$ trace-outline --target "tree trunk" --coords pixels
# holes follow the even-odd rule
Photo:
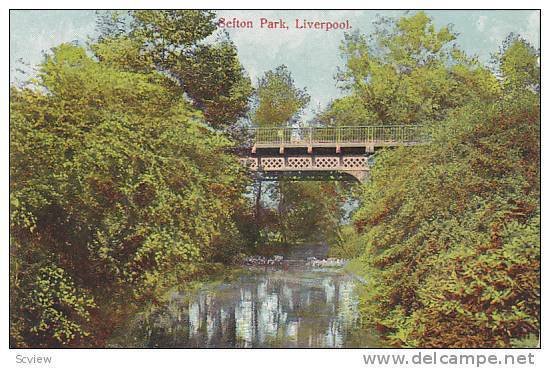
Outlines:
[[[259,233],[261,226],[260,218],[261,214],[261,203],[262,185],[262,181],[258,180],[257,192],[256,193],[255,214],[256,229],[257,233]]]

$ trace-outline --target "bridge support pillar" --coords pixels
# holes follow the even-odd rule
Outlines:
[[[363,170],[365,171],[342,171],[354,177],[361,183],[363,183],[367,181],[369,176],[369,171],[367,170]]]

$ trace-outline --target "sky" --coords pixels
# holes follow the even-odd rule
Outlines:
[[[303,119],[313,116],[313,111],[324,107],[333,99],[343,94],[336,84],[335,75],[344,62],[340,55],[339,47],[345,32],[356,31],[367,33],[372,32],[377,15],[398,17],[406,14],[406,11],[359,10],[339,11],[330,10],[292,11],[217,11],[218,17],[230,21],[236,18],[241,21],[251,21],[254,28],[226,28],[238,51],[240,61],[254,83],[265,72],[283,64],[287,65],[293,76],[298,88],[306,88],[312,98]],[[23,78],[19,70],[30,72],[42,61],[44,52],[63,42],[78,42],[83,45],[95,37],[95,12],[79,10],[31,11],[10,11],[10,82]],[[478,56],[482,62],[488,62],[510,32],[517,33],[533,44],[536,48],[540,48],[540,32],[539,11],[495,10],[479,11],[457,10],[425,11],[433,20],[436,27],[452,24],[454,31],[459,33],[456,43],[471,56]],[[295,29],[295,20],[349,22],[351,30]],[[273,26],[281,20],[288,25],[287,29],[261,27],[261,18],[271,21]]]

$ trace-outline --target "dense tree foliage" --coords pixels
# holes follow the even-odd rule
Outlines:
[[[475,59],[469,58],[453,43],[457,36],[450,26],[437,30],[427,15],[421,11],[411,16],[398,19],[381,17],[376,23],[375,31],[369,35],[357,33],[347,34],[341,48],[342,54],[346,62],[345,67],[338,75],[338,79],[344,89],[350,92],[348,96],[335,100],[330,108],[321,116],[321,120],[339,125],[417,124],[440,120],[451,109],[462,105],[472,96],[483,99],[494,97],[498,90],[498,86],[490,71],[480,65]]]
[[[395,22],[388,32],[374,35],[373,41],[386,52],[383,60],[388,57],[398,61],[404,71],[371,60],[361,35],[354,38],[360,41],[350,50],[350,39],[346,40],[344,51],[364,56],[348,65],[347,75],[362,76],[353,78],[352,95],[332,106],[346,106],[345,100],[357,99],[363,91],[368,95],[366,111],[375,113],[375,121],[419,122],[428,126],[431,133],[430,144],[413,147],[404,147],[378,154],[369,182],[362,186],[361,205],[353,217],[356,234],[344,234],[351,242],[342,251],[362,253],[360,270],[370,282],[362,297],[362,312],[366,325],[379,328],[396,345],[423,347],[505,347],[514,345],[518,340],[538,335],[540,323],[540,121],[538,53],[519,37],[509,37],[496,60],[499,78],[480,66],[437,61],[442,45],[453,37],[446,29],[435,31],[428,18],[420,13]],[[381,85],[401,86],[391,92],[382,91]],[[427,91],[425,86],[433,83],[434,88]],[[419,53],[419,45],[426,49]]]
[[[225,152],[232,142],[208,127],[202,113],[189,103],[174,80],[154,70],[130,71],[121,64],[111,62],[116,53],[99,44],[96,62],[83,48],[61,44],[43,61],[37,81],[31,88],[11,90],[10,164],[12,325],[11,334],[13,346],[89,345],[95,342],[89,339],[102,327],[106,303],[122,302],[125,296],[135,300],[155,298],[155,289],[163,284],[195,277],[211,262],[228,260],[244,242],[235,219],[249,211],[242,195],[248,182],[237,159]]]
[[[342,205],[345,201],[345,189],[342,185],[332,182],[296,182],[284,181],[279,183],[278,190],[274,191],[278,197],[272,199],[277,200],[277,214],[276,218],[277,230],[280,234],[282,242],[286,244],[315,243],[326,242],[328,238],[333,237],[338,229],[342,216]]]
[[[271,127],[289,125],[292,121],[297,119],[299,115],[308,104],[310,100],[310,96],[305,89],[300,89],[295,86],[294,81],[289,70],[284,64],[271,71],[267,71],[258,81],[255,98],[255,108],[252,119],[253,123],[258,126]]]
[[[156,70],[176,81],[181,93],[184,93],[194,106],[202,111],[207,122],[214,128],[227,128],[246,115],[252,90],[251,83],[238,59],[235,45],[224,34],[216,35],[215,13],[211,11],[197,10],[137,10],[125,12],[108,12],[99,18],[100,42],[96,47],[103,50],[99,57],[124,66],[131,70]]]

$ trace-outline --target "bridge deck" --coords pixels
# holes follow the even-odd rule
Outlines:
[[[329,127],[304,127],[294,128],[288,127],[276,128],[272,127],[268,128],[256,128],[252,129],[253,138],[254,142],[253,151],[259,148],[279,148],[283,147],[294,148],[332,147],[336,148],[345,147],[372,147],[405,146],[417,144],[422,141],[422,126],[418,125],[393,125],[391,126],[351,126]]]

